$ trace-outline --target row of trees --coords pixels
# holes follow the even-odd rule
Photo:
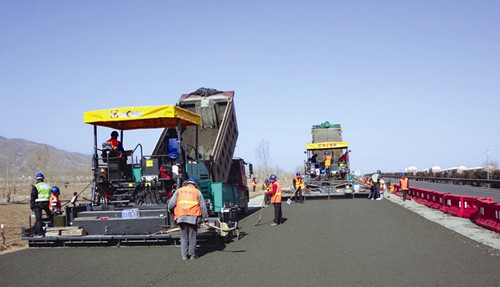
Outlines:
[[[408,175],[413,175],[419,177],[428,177],[447,178],[470,179],[487,179],[488,175],[487,166],[485,168],[477,170],[456,170],[435,172],[429,171],[419,171],[414,174],[408,173]],[[495,162],[490,165],[489,180],[500,180],[500,170],[496,169],[497,165]],[[399,177],[400,173],[399,172],[395,173],[383,173],[386,174],[391,175]]]
[[[24,158],[17,156],[12,149],[4,149],[2,156],[3,169],[0,175],[0,194],[4,198],[10,199],[11,197],[35,182],[34,177],[37,172],[42,172],[49,184],[54,185],[62,186],[70,184],[89,183],[92,179],[92,173],[90,168],[84,169],[60,169],[58,166],[58,159],[50,154],[47,146],[42,146],[36,148]]]
[[[487,179],[487,171],[483,169],[484,170],[468,171],[464,171],[460,173],[454,170],[454,171],[434,173],[422,172],[418,172],[417,171],[416,176],[427,177],[434,176],[432,177],[449,178],[453,178],[476,179]],[[490,176],[489,176],[491,180],[500,180],[500,170],[493,170],[491,171],[490,172]]]

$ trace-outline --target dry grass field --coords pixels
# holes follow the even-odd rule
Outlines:
[[[26,241],[21,240],[21,227],[29,227],[29,218],[32,213],[30,209],[29,200],[25,200],[30,197],[28,196],[32,188],[29,186],[19,188],[17,193],[12,196],[14,203],[6,203],[4,198],[1,202],[0,207],[0,224],[3,224],[4,228],[0,230],[0,255],[6,253],[29,247]],[[88,184],[79,184],[77,185],[68,185],[67,187],[59,186],[61,190],[61,195],[60,199],[62,204],[64,204],[70,200],[74,192],[80,193],[83,189],[84,190],[79,197],[79,202],[83,202],[85,198],[90,198],[91,190],[90,192],[91,187],[85,188]],[[31,223],[34,224],[34,219]]]

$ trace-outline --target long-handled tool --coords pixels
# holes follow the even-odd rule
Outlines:
[[[265,205],[265,200],[266,196],[264,194],[262,204],[259,214],[259,218],[258,221],[253,225],[255,226],[259,224],[261,220],[262,214],[263,209]]]
[[[297,188],[292,196],[288,198],[287,203],[289,205],[290,205],[292,201],[291,200],[296,194],[298,190],[298,188]]]
[[[225,227],[218,227],[214,225],[210,224],[207,224],[208,227],[211,228],[218,230],[222,232],[229,232],[239,229],[239,228],[240,227],[236,226],[230,228],[226,226],[228,225],[224,223],[225,225]]]
[[[236,242],[239,238],[239,228],[240,228],[237,224],[233,227],[229,228],[227,223],[223,222],[222,222],[219,220],[220,227],[218,227],[209,223],[205,226],[207,226],[214,229],[219,230],[220,234],[220,236],[225,237],[231,234],[231,236],[234,235],[232,232],[235,232],[236,238]]]
[[[227,224],[222,222],[220,227],[208,223],[205,225],[209,228],[212,228],[220,231],[224,233],[232,232],[233,231],[239,229],[238,225],[231,228],[228,227]],[[158,232],[154,233],[157,234],[164,234],[174,232],[178,232],[180,229],[181,228],[177,226],[166,230],[162,230]],[[225,234],[224,234],[222,235],[227,235]]]

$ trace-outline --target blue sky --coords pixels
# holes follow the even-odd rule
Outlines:
[[[305,144],[310,141],[310,126],[327,121],[342,124],[344,140],[350,143],[352,169],[367,173],[378,169],[389,172],[412,166],[420,170],[437,165],[443,168],[462,165],[469,167],[484,165],[486,161],[485,150],[491,150],[490,160],[500,162],[500,147],[500,1],[227,1],[1,1],[0,6],[0,94],[3,103],[0,136],[25,139],[73,152],[92,154],[93,128],[83,123],[83,111],[126,106],[174,105],[182,93],[192,92],[201,87],[235,91],[235,103],[240,135],[235,155],[254,162],[256,146],[265,139],[269,144],[272,164],[292,173],[303,163]],[[131,131],[123,143],[130,149],[140,142],[150,154],[161,130]],[[99,130],[100,140],[107,140],[110,131],[103,128]]]

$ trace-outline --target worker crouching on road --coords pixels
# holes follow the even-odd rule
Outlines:
[[[53,186],[51,189],[51,195],[49,200],[50,206],[50,210],[53,216],[54,215],[61,215],[62,213],[61,206],[62,208],[62,206],[59,199],[60,191],[58,187],[57,186]]]
[[[186,183],[186,185],[178,189],[173,195],[168,204],[168,208],[171,213],[173,212],[175,222],[179,225],[180,229],[181,255],[183,260],[191,259],[193,260],[197,259],[196,248],[198,223],[207,224],[208,214],[204,197],[197,187],[197,181],[193,178],[189,178]]]
[[[272,185],[272,189],[270,191],[264,192],[271,196],[271,204],[273,204],[274,208],[274,214],[275,214],[273,222],[270,226],[276,226],[282,223],[282,211],[281,207],[282,197],[282,191],[280,183],[277,181],[277,177],[275,174],[271,174],[269,179],[270,179]]]
[[[44,174],[40,173],[35,174],[36,184],[33,185],[30,198],[30,207],[33,212],[34,210],[36,220],[35,227],[35,235],[44,235],[42,213],[43,210],[47,214],[50,220],[52,220],[52,214],[49,208],[49,202],[51,186],[44,182]]]

